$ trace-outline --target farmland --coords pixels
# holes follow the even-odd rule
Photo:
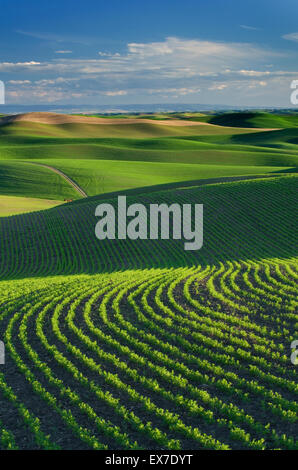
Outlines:
[[[56,204],[68,198],[74,201],[46,209],[0,218],[0,338],[6,347],[6,364],[0,366],[0,449],[250,449],[297,449],[297,368],[290,360],[290,343],[297,338],[297,133],[294,119],[277,119],[277,131],[261,130],[273,127],[275,116],[245,116],[242,120],[260,128],[238,127],[230,116],[215,125],[168,126],[158,122],[165,116],[159,115],[152,124],[147,122],[148,116],[139,117],[139,124],[49,124],[27,121],[17,121],[0,127],[0,175],[2,196],[48,199]],[[128,203],[199,203],[204,205],[204,245],[200,251],[183,251],[183,240],[97,240],[94,233],[96,206],[102,201],[116,206],[119,194],[126,194]],[[64,172],[88,194],[84,197],[54,171],[35,163],[52,166]],[[184,122],[195,117],[179,116]]]
[[[21,197],[9,196],[0,196],[0,217],[5,216],[15,215],[19,213],[23,213],[35,211],[39,211],[45,209],[61,204],[61,201],[50,200],[46,199],[36,198]]]
[[[0,167],[1,193],[17,196],[36,197],[58,200],[81,198],[82,197],[60,178],[43,167],[31,164],[40,163],[54,167],[64,172],[78,184],[90,196],[120,190],[178,182],[222,177],[269,174],[283,172],[295,172],[298,165],[296,129],[294,127],[274,128],[267,130],[269,125],[273,123],[263,116],[261,122],[266,128],[250,128],[230,127],[204,122],[204,118],[216,120],[216,116],[193,116],[183,115],[184,119],[171,118],[165,119],[150,119],[146,116],[120,118],[120,117],[109,118],[52,115],[46,112],[44,117],[28,115],[12,118],[3,118],[0,127]],[[228,124],[234,124],[237,120],[224,115]],[[250,118],[256,125],[261,120],[257,112],[255,118]],[[247,126],[247,119],[237,117]],[[223,118],[218,116],[220,123]],[[288,124],[284,117],[284,124]],[[46,185],[40,182],[47,181]]]

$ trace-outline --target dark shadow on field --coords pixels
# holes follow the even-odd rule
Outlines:
[[[142,195],[148,193],[158,192],[167,190],[178,189],[202,186],[213,184],[226,183],[236,181],[253,180],[258,179],[271,178],[275,176],[275,173],[269,174],[268,173],[263,175],[258,175],[236,176],[227,177],[209,178],[197,180],[191,180],[179,182],[166,183],[157,185],[140,187],[107,193],[103,193],[99,195],[93,196],[89,196],[88,199],[90,202],[94,200],[98,201],[105,200],[116,197],[120,195],[133,196],[137,196]],[[72,202],[72,204],[80,203],[80,199]]]
[[[274,174],[279,174],[298,173],[298,168],[296,167],[292,167],[294,168],[287,168],[282,170],[278,170],[274,171]]]
[[[297,176],[267,176],[263,178],[247,177],[214,179],[180,183],[155,187],[112,193],[79,200],[44,211],[4,218],[0,218],[0,269],[1,279],[17,279],[29,277],[122,271],[129,269],[162,268],[174,268],[183,266],[204,265],[236,260],[270,258],[289,258],[297,255]],[[95,207],[104,201],[111,204],[116,208],[118,194],[127,194],[127,204],[138,202],[145,205],[149,211],[149,203],[204,204],[204,244],[202,249],[195,251],[184,251],[184,240],[98,240],[95,235],[95,226],[99,219],[95,217]]]
[[[258,156],[263,155],[263,164],[270,166],[291,167],[298,168],[298,162],[297,158],[298,150],[298,128],[285,128],[287,129],[272,130],[261,132],[255,132],[248,134],[244,134],[232,135],[230,138],[232,144],[250,146],[252,151],[254,147],[258,147]],[[269,154],[270,149],[274,152],[279,152],[277,153]],[[262,148],[264,148],[264,153],[262,152]]]
[[[297,145],[298,143],[298,128],[287,128],[283,129],[279,129],[271,130],[260,132],[254,132],[247,134],[235,134],[230,137],[231,142],[239,144],[254,145],[268,147],[279,147],[283,144],[287,143]]]

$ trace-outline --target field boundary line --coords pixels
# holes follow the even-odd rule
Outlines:
[[[49,169],[54,172],[58,174],[66,180],[82,197],[87,198],[88,196],[86,192],[73,180],[70,177],[60,170],[52,166],[45,164],[37,162],[26,162],[34,165],[38,165]]]

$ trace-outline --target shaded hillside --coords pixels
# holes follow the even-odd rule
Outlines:
[[[297,255],[297,206],[296,202],[297,186],[297,177],[281,177],[264,180],[255,180],[202,186],[190,188],[171,190],[130,196],[127,202],[153,203],[204,203],[204,247],[198,251],[184,251],[182,240],[151,240],[110,240],[100,241],[95,237],[94,230],[97,219],[94,214],[98,201],[102,202],[103,198],[84,199],[41,212],[16,216],[0,220],[0,229],[2,236],[0,263],[1,279],[64,274],[93,273],[156,267],[174,267],[213,263],[229,260],[281,257],[291,257]],[[105,200],[116,205],[117,197]]]

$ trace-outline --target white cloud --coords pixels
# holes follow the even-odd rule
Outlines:
[[[134,54],[139,55],[145,57],[158,56],[162,56],[166,54],[173,54],[175,48],[173,44],[171,44],[173,38],[168,38],[167,42],[146,43],[148,44],[140,43],[128,43],[128,50],[130,54]]]
[[[198,93],[200,92],[200,88],[187,88],[184,87],[180,88],[172,88],[152,89],[147,91],[151,94],[157,93],[160,94],[171,94],[173,93],[177,95],[184,96],[190,94]]]
[[[225,89],[229,85],[225,84],[216,84],[212,85],[212,86],[208,88],[208,90],[215,91],[221,91]]]
[[[9,80],[8,83],[14,85],[20,85],[31,84],[31,81],[29,80]]]
[[[208,41],[196,39],[184,39],[169,37],[162,42],[140,43],[129,43],[127,53],[120,55],[119,53],[111,54],[99,51],[100,59],[70,59],[64,58],[42,63],[33,61],[20,63],[0,63],[0,67],[36,66],[36,71],[76,72],[82,74],[126,74],[138,72],[154,74],[160,77],[174,77],[203,76],[212,75],[220,72],[228,67],[244,66],[250,61],[258,62],[271,56],[276,56],[276,53],[250,44],[242,43],[231,43]]]
[[[44,79],[38,80],[34,82],[35,84],[45,86],[49,85],[62,84],[67,84],[72,82],[79,81],[79,78],[73,77],[66,77],[68,78],[60,77],[56,77],[58,78],[48,79]]]
[[[162,68],[169,65],[175,68],[186,66],[192,71],[195,70],[200,73],[215,71],[227,62],[232,63],[241,61],[245,62],[250,59],[259,59],[266,56],[268,52],[261,48],[247,44],[207,41],[196,39],[182,39],[174,37],[169,37],[163,42],[154,42],[145,44],[141,43],[132,43],[128,44],[128,54],[125,58],[126,61],[135,63],[140,65],[143,62],[150,61]]]
[[[116,91],[104,91],[100,93],[106,96],[123,96],[128,94],[129,93],[125,90],[120,90]]]
[[[56,80],[54,79],[41,79],[43,80],[39,80],[35,81],[35,84],[40,85],[51,85],[56,83]]]
[[[288,71],[280,70],[272,71],[268,71],[244,70],[246,69],[238,70],[232,70],[228,69],[223,73],[228,74],[234,74],[249,77],[255,77],[268,76],[266,77],[273,76],[298,76],[298,72],[294,71]]]
[[[261,86],[262,87],[268,86],[266,85],[269,84],[265,81],[254,81],[250,83],[249,82],[248,87],[249,89],[253,89]]]
[[[70,50],[58,50],[54,52],[57,54],[70,54],[73,52]]]
[[[68,100],[73,98],[75,99],[82,98],[83,94],[70,92],[65,92],[64,90],[54,89],[42,89],[37,87],[30,90],[30,101],[36,102],[40,102],[55,103],[55,102],[67,99]],[[8,91],[7,94],[13,101],[19,103],[21,99],[28,100],[28,90],[19,88],[16,90]]]
[[[259,28],[251,26],[245,25],[240,25],[241,28],[246,30],[255,31],[259,30]]]
[[[238,74],[245,76],[257,77],[258,76],[269,75],[272,73],[269,71],[264,71],[246,70],[245,69],[237,71]]]
[[[0,63],[0,70],[7,71],[16,69],[21,68],[25,68],[37,66],[41,65],[41,63],[39,62],[33,61],[30,61],[26,62],[15,62],[17,63],[9,62],[4,62]]]
[[[78,99],[86,103],[112,97],[123,97],[123,103],[127,94],[130,100],[151,96],[157,100],[165,97],[183,99],[191,101],[198,92],[203,100],[206,94],[217,94],[230,103],[236,89],[260,90],[266,86],[269,91],[274,80],[275,89],[287,89],[288,76],[298,75],[293,71],[274,70],[274,66],[268,71],[265,65],[278,58],[283,54],[257,46],[245,43],[231,43],[169,37],[163,41],[146,43],[129,43],[124,54],[99,51],[94,59],[74,59],[66,55],[47,62],[0,62],[0,71],[9,73],[9,79],[18,83],[10,83],[10,92],[21,93],[20,87],[24,86],[24,99],[45,100],[52,101]],[[12,85],[18,85],[18,89],[12,90]]]
[[[297,42],[298,40],[298,32],[293,32],[295,33],[286,34],[282,36],[282,38],[288,40]]]
[[[99,51],[98,54],[99,56],[104,57],[120,57],[120,54],[119,53],[115,53],[113,54],[105,52]]]

